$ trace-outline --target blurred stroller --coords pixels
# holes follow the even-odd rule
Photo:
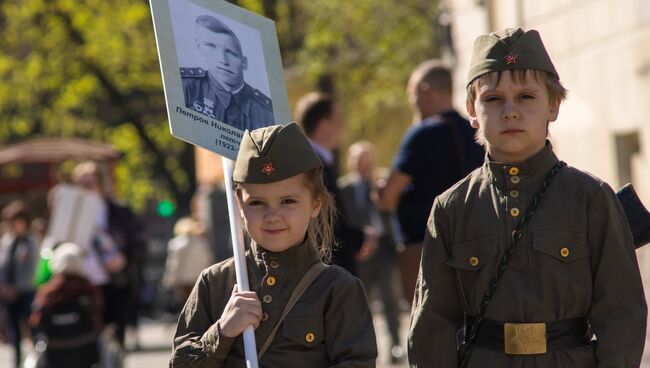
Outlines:
[[[34,331],[36,353],[41,356],[36,366],[40,368],[92,368],[100,366],[100,340],[102,304],[100,291],[88,281],[83,272],[83,250],[75,243],[63,243],[55,248],[50,263],[53,277],[38,289],[34,300],[33,311],[29,321]]]

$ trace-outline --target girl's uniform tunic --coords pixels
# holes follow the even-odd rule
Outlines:
[[[606,183],[574,168],[564,167],[555,176],[526,227],[487,311],[484,318],[503,322],[522,323],[552,322],[585,316],[598,340],[597,347],[588,345],[535,355],[507,355],[502,351],[475,346],[467,367],[639,367],[645,340],[647,310],[633,242],[622,210],[613,191]],[[432,209],[412,317],[409,341],[409,361],[416,367],[457,367],[456,332],[463,327],[463,313],[475,315],[515,227],[541,186],[548,172],[558,160],[548,143],[546,148],[523,163],[512,166],[489,161],[437,198]]]
[[[269,368],[294,367],[374,367],[377,355],[375,335],[371,316],[365,292],[360,281],[338,266],[330,266],[321,273],[305,292],[282,323],[272,343],[259,363],[261,367]],[[229,299],[236,281],[234,260],[230,258],[203,271],[180,315],[174,341],[174,350],[170,363],[171,367],[245,367],[245,357],[242,337],[230,338],[220,332],[219,319]],[[256,343],[258,351],[277,322],[295,287],[305,274],[318,260],[308,241],[301,245],[278,253],[267,251],[254,243],[251,247],[253,251],[247,253],[247,264],[251,290],[256,292],[262,305],[263,317],[259,327],[255,331]]]

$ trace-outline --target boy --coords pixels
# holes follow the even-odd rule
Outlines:
[[[630,231],[615,194],[605,182],[572,167],[562,167],[546,137],[549,122],[555,121],[566,92],[537,32],[508,29],[502,32],[481,36],[476,40],[469,73],[467,108],[472,126],[478,129],[477,138],[487,149],[486,163],[435,200],[429,222],[412,315],[409,339],[409,364],[418,367],[608,367],[639,367],[645,339],[647,309]]]

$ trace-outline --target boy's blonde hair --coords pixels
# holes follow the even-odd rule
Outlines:
[[[548,72],[530,69],[511,69],[507,71],[515,82],[518,83],[525,81],[530,74],[536,81],[542,82],[548,91],[550,101],[556,101],[561,102],[565,100],[568,92],[568,90],[564,87],[556,76]],[[501,76],[506,71],[502,70],[503,71],[498,71],[486,73],[476,78],[467,85],[467,102],[473,106],[476,98],[476,92],[481,84],[487,83],[491,76],[496,75],[496,86],[500,83]]]

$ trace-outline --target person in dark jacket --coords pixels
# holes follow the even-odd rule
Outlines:
[[[39,288],[34,299],[34,309],[30,317],[29,324],[34,329],[37,340],[42,341],[47,345],[45,352],[48,367],[55,368],[90,368],[99,363],[99,349],[98,344],[99,334],[103,326],[101,317],[103,308],[100,290],[89,282],[84,273],[82,250],[76,243],[63,243],[54,249],[50,264],[53,276],[50,280]]]
[[[386,210],[396,210],[402,244],[398,259],[404,295],[408,302],[412,302],[427,220],[434,198],[440,194],[481,164],[484,157],[484,149],[474,141],[475,130],[470,126],[469,122],[454,109],[452,102],[452,78],[450,69],[437,60],[428,60],[417,66],[410,76],[407,86],[407,91],[414,113],[415,122],[402,139],[399,150],[395,157],[390,175],[379,192],[380,207]]]
[[[334,232],[337,245],[334,250],[333,257],[333,262],[348,270],[354,275],[358,275],[356,256],[360,254],[369,254],[376,247],[377,241],[376,236],[370,228],[360,228],[352,224],[344,207],[338,205],[340,194],[335,181],[339,178],[338,157],[338,151],[345,123],[338,106],[333,97],[327,94],[316,92],[312,92],[301,97],[296,106],[295,116],[297,123],[301,126],[314,150],[324,164],[323,174],[325,185],[336,201],[339,214],[334,227]]]

